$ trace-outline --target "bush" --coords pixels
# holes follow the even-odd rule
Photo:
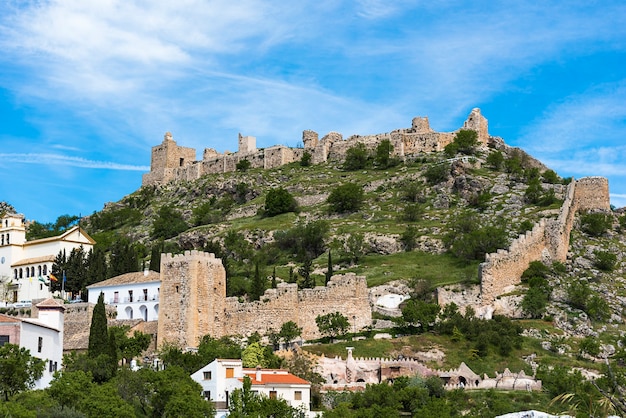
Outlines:
[[[357,211],[361,206],[364,200],[364,194],[362,186],[352,183],[347,183],[333,189],[327,199],[327,201],[330,205],[331,212],[341,213]]]
[[[240,171],[244,171],[244,172],[250,169],[251,165],[250,161],[246,159],[243,159],[236,163],[236,170]]]
[[[447,180],[450,174],[450,163],[439,163],[430,166],[425,172],[424,176],[430,185],[435,185]]]
[[[160,208],[156,218],[153,223],[152,237],[154,238],[169,239],[188,229],[188,226],[184,220],[181,213],[170,206],[166,205]]]
[[[404,208],[402,217],[405,221],[412,222],[418,221],[425,212],[424,208],[420,204],[412,203],[408,203]]]
[[[581,223],[581,229],[590,236],[597,237],[602,235],[612,226],[612,222],[610,216],[606,214],[600,213],[587,213],[582,215],[580,219]]]
[[[310,152],[306,151],[305,151],[302,156],[302,157],[300,161],[300,165],[303,167],[309,167],[312,163],[312,155]]]
[[[281,187],[282,188],[271,189],[268,193],[265,200],[265,215],[270,217],[284,213],[297,211],[298,206],[296,200],[287,190]]]
[[[542,175],[543,180],[548,183],[552,184],[556,184],[560,183],[560,181],[559,177],[556,173],[555,171],[548,169]]]
[[[485,162],[495,170],[501,170],[504,164],[504,158],[503,154],[499,151],[493,151],[488,155]]]
[[[475,153],[478,142],[478,137],[477,132],[473,130],[462,129],[456,134],[452,143],[448,144],[445,148],[445,152],[448,156],[452,156],[458,153],[467,155],[471,155]]]
[[[411,251],[415,248],[416,244],[417,238],[419,234],[418,230],[413,225],[409,225],[400,237],[400,241],[401,241],[406,251]]]
[[[383,169],[397,165],[400,161],[396,158],[391,158],[394,148],[390,141],[387,138],[379,143],[376,149],[374,160],[376,167],[380,169]]]
[[[480,226],[474,225],[470,231],[459,235],[453,232],[454,236],[449,235],[447,240],[450,244],[450,251],[457,257],[468,261],[484,259],[485,255],[496,251],[501,248],[506,248],[508,244],[508,238],[505,229],[501,227],[488,225],[484,226]]]
[[[522,281],[526,281],[529,279],[534,277],[547,278],[550,272],[550,268],[546,265],[540,261],[533,261],[529,263],[529,267],[524,271],[521,277]]]
[[[593,263],[595,267],[601,270],[606,272],[610,272],[614,270],[617,262],[617,256],[613,253],[602,251],[594,251],[595,259]]]
[[[324,221],[320,220],[303,224],[299,224],[293,228],[287,231],[276,231],[275,236],[276,243],[281,250],[288,251],[296,255],[298,261],[303,261],[308,258],[311,259],[315,258],[322,254],[326,249],[325,242],[326,236],[329,230],[329,225]]]
[[[348,171],[352,171],[356,170],[363,169],[367,166],[369,158],[369,154],[364,144],[362,143],[358,143],[353,147],[348,149],[346,153],[346,158],[343,165],[343,169]]]

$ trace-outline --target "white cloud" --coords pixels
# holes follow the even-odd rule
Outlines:
[[[74,157],[55,154],[23,153],[0,153],[0,158],[7,163],[15,163],[34,164],[39,166],[44,165],[54,165],[66,167],[76,167],[94,169],[120,170],[131,171],[149,171],[151,167],[145,166],[122,164],[111,162],[90,160],[78,157]]]

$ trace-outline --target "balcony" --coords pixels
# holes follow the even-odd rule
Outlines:
[[[159,302],[159,295],[157,294],[155,295],[151,295],[147,296],[147,297],[143,295],[136,297],[133,296],[132,298],[128,297],[120,298],[112,298],[109,300],[109,304],[125,304],[134,303],[155,302]]]

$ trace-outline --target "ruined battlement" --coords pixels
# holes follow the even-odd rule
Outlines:
[[[249,161],[252,168],[271,169],[300,160],[305,152],[311,153],[313,165],[332,160],[344,160],[348,149],[359,143],[364,144],[368,150],[374,150],[381,141],[389,140],[393,146],[395,156],[402,158],[409,155],[442,151],[448,144],[452,142],[457,131],[451,132],[436,132],[431,129],[427,117],[415,117],[410,128],[400,129],[387,133],[366,136],[354,135],[346,139],[339,132],[330,132],[320,140],[317,132],[309,130],[302,131],[303,148],[294,148],[278,145],[262,149],[256,148],[256,137],[238,135],[238,151],[234,153],[227,152],[219,153],[213,148],[205,148],[201,160],[196,160],[196,149],[178,146],[169,132],[165,134],[163,142],[152,148],[151,166],[150,172],[143,175],[142,186],[163,184],[173,181],[184,180],[188,181],[197,179],[201,176],[235,171],[238,163],[243,160]],[[479,142],[486,146],[489,140],[488,123],[478,109],[474,108],[460,129],[471,129],[477,131]]]
[[[367,284],[364,277],[353,274],[333,276],[328,286],[298,291],[297,284],[281,283],[274,289],[267,289],[258,302],[241,302],[235,297],[226,297],[226,276],[222,261],[213,254],[192,250],[179,255],[163,254],[161,258],[161,281],[157,347],[167,342],[183,347],[196,347],[203,336],[208,334],[215,338],[233,334],[249,335],[255,332],[265,334],[271,330],[279,331],[284,323],[294,320],[302,330],[302,337],[306,339],[321,337],[314,319],[318,316],[338,311],[346,316],[354,329],[359,330],[371,324],[371,310],[367,293]]]

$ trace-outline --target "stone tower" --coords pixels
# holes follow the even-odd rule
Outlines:
[[[175,170],[180,167],[184,167],[193,163],[196,158],[196,150],[192,148],[178,146],[174,140],[170,132],[166,132],[164,136],[163,142],[159,145],[152,147],[151,158],[151,167],[149,173],[144,174],[142,184],[142,186],[167,183],[175,178]]]
[[[204,335],[221,336],[223,332],[224,305],[226,296],[226,275],[221,259],[215,258],[214,254],[194,251],[186,251],[184,255],[162,254],[160,269],[161,277],[160,299],[157,342],[157,347],[162,346],[164,342],[172,343],[180,347],[197,347],[200,340]]]
[[[256,144],[256,137],[250,136],[242,136],[240,133],[238,136],[238,152],[242,154],[246,154],[253,153],[257,151]]]
[[[470,129],[476,131],[478,135],[478,141],[486,146],[489,138],[488,127],[488,122],[486,118],[482,116],[481,112],[479,108],[474,108],[471,112],[466,121],[464,122],[463,129]]]

